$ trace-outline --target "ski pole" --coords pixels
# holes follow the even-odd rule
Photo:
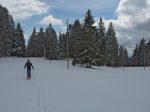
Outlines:
[[[25,68],[24,67],[23,76],[23,80],[24,78]]]
[[[33,68],[34,79],[35,81],[35,72]]]

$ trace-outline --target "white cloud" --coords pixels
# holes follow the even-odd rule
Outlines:
[[[41,0],[0,0],[0,2],[2,5],[7,7],[11,15],[12,13],[14,20],[21,20],[25,19],[34,15],[40,15],[46,13],[47,13],[48,10],[50,6],[49,7],[46,3],[39,1]]]
[[[146,39],[150,39],[150,1],[148,0],[121,0],[116,10],[117,19],[108,20],[104,20],[107,25],[105,26],[107,26],[110,21],[112,21],[114,25],[115,30],[118,38],[119,43],[126,46],[130,54],[131,52],[137,43],[139,43],[142,38],[144,37]]]
[[[56,19],[58,18],[53,17],[53,15],[49,15],[45,17],[41,20],[41,22],[39,23],[47,25],[51,23],[53,25],[63,25],[63,21],[60,19]]]
[[[117,22],[123,26],[127,28],[129,27],[133,27],[137,25],[138,24],[144,23],[145,22],[149,20],[150,16],[150,4],[148,4],[148,0],[121,0],[118,7],[116,11],[118,15],[118,19]]]

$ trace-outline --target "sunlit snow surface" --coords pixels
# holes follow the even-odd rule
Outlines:
[[[51,62],[43,58],[30,58],[31,62],[32,62],[35,69],[32,73],[32,80],[26,80],[26,70],[23,68],[27,58],[0,58],[0,112],[150,112],[150,68],[143,69],[143,67],[131,68],[121,68],[101,67],[94,69],[89,69],[81,67],[75,66],[70,65],[70,69],[68,71],[66,61],[53,61]]]

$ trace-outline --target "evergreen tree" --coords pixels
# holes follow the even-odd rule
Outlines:
[[[145,61],[144,63],[145,59],[144,60],[145,56],[144,58],[145,48],[145,39],[143,38],[140,43],[139,46],[139,55],[138,62],[139,66],[144,66],[144,65]]]
[[[5,8],[1,6],[0,7],[0,13],[1,11],[0,15],[1,13],[0,19],[1,25],[0,23],[1,27],[0,25],[1,31],[0,29],[1,39],[1,56],[8,56],[8,48],[7,50],[8,47],[7,46],[8,42],[7,44],[8,34],[9,34],[8,31],[8,17],[9,13],[8,15],[8,10]]]
[[[32,33],[29,39],[27,47],[27,53],[29,57],[37,57],[38,56],[37,47],[38,49],[37,40],[37,33],[35,28],[34,28]]]
[[[12,48],[12,41],[13,35],[12,30],[10,26],[11,26],[11,15],[9,15],[9,13],[7,9],[8,8],[5,8],[0,5],[0,15],[1,13],[0,20],[0,56],[11,56]]]
[[[42,27],[41,26],[39,33],[38,31],[37,40],[37,46],[38,48],[37,47],[38,56],[41,57],[45,56],[45,34]]]
[[[146,66],[150,66],[150,40],[149,40],[145,47],[145,55],[144,53],[145,59],[145,64]]]
[[[22,57],[26,56],[26,49],[24,36],[22,28],[20,24],[21,23],[18,23],[15,31],[15,37],[13,41],[15,41],[13,43],[13,47],[16,52],[15,53],[16,56],[24,56]]]
[[[12,40],[12,45],[11,52],[11,56],[16,56],[14,55],[15,51],[15,44],[17,39],[16,38],[15,32],[16,34],[15,29],[16,31],[15,26],[15,24],[12,16],[10,16],[10,33]]]
[[[123,66],[123,60],[124,50],[122,44],[119,49],[119,51],[118,64],[119,66]]]
[[[63,43],[62,38],[62,34],[60,30],[58,38],[58,45],[59,49],[58,53],[59,53],[58,59],[61,59],[59,60],[63,59],[62,56],[63,58],[62,53],[63,55],[63,50],[62,41]]]
[[[118,64],[118,44],[116,36],[112,22],[110,22],[106,35],[106,54],[107,52],[106,57],[106,64],[109,66],[117,66]]]
[[[138,44],[134,50],[133,54],[131,58],[131,65],[134,66],[150,66],[150,41],[147,43],[146,44],[144,37],[140,42],[139,47]]]
[[[45,34],[46,38],[46,50],[45,48],[46,52],[46,57],[51,60],[52,59],[58,59],[58,44],[57,35],[54,29],[53,29],[51,24],[49,24],[48,28],[47,28],[45,33],[46,35]]]
[[[131,58],[131,66],[138,66],[138,61],[139,57],[138,53],[139,55],[138,45],[137,43],[135,50],[134,48],[133,54]]]
[[[96,52],[94,48],[92,38],[95,31],[95,27],[93,27],[94,21],[94,17],[92,15],[90,10],[89,9],[86,13],[82,29],[82,38],[80,40],[80,44],[79,42],[78,48],[79,52],[77,56],[75,57],[73,62],[74,64],[77,63],[84,65],[87,67],[92,67],[90,66],[95,64],[95,56]]]
[[[62,34],[60,31],[59,38],[59,59],[65,59],[66,58],[66,54],[67,48],[66,50],[67,44],[67,38],[65,33]]]
[[[25,56],[26,47],[25,44],[23,33],[22,29],[20,24],[18,24],[16,30],[15,28],[15,24],[13,20],[13,17],[10,15],[9,14],[8,10],[0,5],[0,15],[1,13],[0,20],[0,56]]]
[[[123,48],[122,44],[119,49],[119,54],[118,61],[118,65],[122,67],[129,66],[129,60],[128,53],[126,49],[127,48]]]
[[[78,18],[77,21],[76,19],[73,25],[72,25],[70,30],[69,31],[69,56],[72,57],[73,57],[78,54],[78,49],[77,48],[79,47],[77,47],[81,38],[82,38],[82,31],[81,33],[82,28],[79,20]]]
[[[123,66],[127,66],[125,67],[129,66],[129,58],[128,53],[126,48],[125,47],[123,54]]]
[[[52,44],[51,43],[53,51],[52,54],[52,59],[58,59],[59,54],[58,53],[59,49],[58,51],[59,47],[58,49],[58,42],[57,35],[56,31],[52,28],[52,42],[51,40]]]
[[[101,17],[100,20],[98,28],[95,32],[93,38],[94,43],[94,47],[96,51],[96,65],[100,66],[101,65],[105,65],[105,48],[106,50],[105,38],[106,36],[104,23],[103,22]]]
[[[3,19],[3,8],[0,4],[0,15],[1,13],[0,20],[0,57],[3,56],[3,51],[4,53],[3,48],[3,33],[4,35],[3,26],[3,21],[2,23]]]

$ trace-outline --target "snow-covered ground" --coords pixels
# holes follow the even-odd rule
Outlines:
[[[140,67],[136,68],[125,68],[124,70],[119,68],[102,67],[95,69],[90,69],[73,66],[70,66],[69,71],[66,66],[66,61],[52,61],[52,63],[45,59],[41,58],[30,58],[35,68],[32,72],[32,80],[26,80],[26,70],[23,68],[27,58],[0,58],[0,112],[150,112],[150,68],[144,69]]]

